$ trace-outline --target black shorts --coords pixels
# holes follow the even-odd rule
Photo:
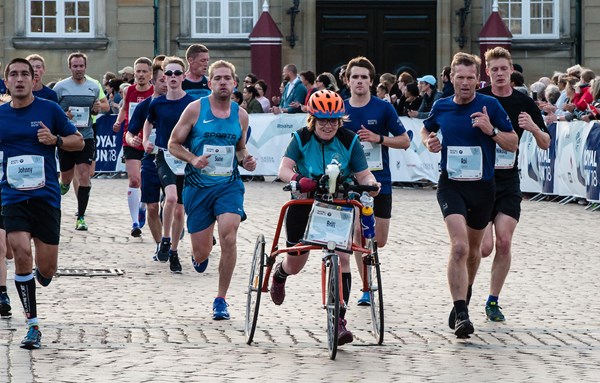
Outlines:
[[[182,194],[184,183],[184,177],[182,174],[181,176],[175,175],[169,166],[164,159],[164,152],[160,149],[156,155],[155,161],[160,181],[162,186],[163,190],[169,185],[175,184],[177,188],[178,204],[183,204]]]
[[[518,222],[520,218],[522,195],[520,188],[520,181],[518,177],[514,178],[501,180],[496,180],[496,195],[492,218],[493,220],[499,212],[512,217]]]
[[[285,219],[286,236],[287,240],[287,246],[290,247],[300,242],[304,235],[312,205],[308,204],[309,205],[293,205],[288,208]]]
[[[80,151],[71,152],[69,151],[64,151],[59,149],[59,155],[60,171],[64,172],[73,169],[75,165],[80,164],[86,164],[91,165],[95,157],[95,144],[94,139],[84,139],[85,147]]]
[[[61,210],[40,199],[30,199],[18,203],[7,205],[2,207],[2,215],[5,225],[5,229],[7,233],[21,231],[30,233],[32,237],[37,238],[44,243],[51,245],[58,245],[60,236]]]
[[[374,199],[374,215],[379,218],[386,219],[391,219],[392,201],[392,194],[378,194]]]
[[[123,146],[123,157],[127,160],[137,160],[141,161],[145,153],[144,151],[130,146]]]
[[[438,183],[437,198],[444,218],[453,214],[459,214],[465,217],[468,226],[473,229],[478,230],[484,229],[490,221],[494,205],[495,189],[495,181],[457,181],[448,179],[447,173],[443,172],[440,176]]]

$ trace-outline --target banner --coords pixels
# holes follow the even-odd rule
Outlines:
[[[98,116],[96,120],[96,161],[95,172],[125,172],[125,165],[122,161],[122,132],[115,133],[112,128],[117,118],[116,114]]]

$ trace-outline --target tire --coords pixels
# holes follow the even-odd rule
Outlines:
[[[245,334],[246,342],[249,346],[252,343],[256,328],[258,318],[260,301],[262,292],[263,277],[265,264],[265,242],[264,235],[260,234],[257,239],[254,250],[253,260],[252,261],[248,286],[247,295],[245,326]]]
[[[370,307],[373,331],[373,335],[378,345],[382,345],[384,337],[384,312],[382,288],[382,283],[380,265],[378,254],[377,246],[375,241],[371,240],[368,245],[369,250],[371,250],[371,254],[368,256],[367,267],[367,275],[370,299],[371,303]]]
[[[337,354],[338,340],[338,327],[340,311],[340,295],[339,262],[338,255],[334,253],[329,256],[327,271],[328,274],[326,288],[327,293],[326,297],[327,323],[328,348],[330,359],[334,360]]]

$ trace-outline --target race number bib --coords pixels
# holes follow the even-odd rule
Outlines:
[[[158,148],[155,143],[156,139],[156,128],[153,128],[148,138],[148,141],[154,145],[153,149],[151,153],[151,154],[155,154],[158,152]]]
[[[482,152],[480,147],[476,146],[449,146],[447,149],[447,161],[446,168],[449,178],[455,180],[480,180],[482,177]]]
[[[175,157],[165,150],[166,151],[163,151],[165,161],[171,170],[175,175],[180,176],[185,174],[185,170],[186,162]]]
[[[0,151],[0,180],[3,179],[4,175],[4,170],[2,165],[4,161],[4,155],[3,151]]]
[[[31,190],[41,188],[45,186],[45,178],[44,157],[36,155],[23,155],[9,158],[8,157],[6,169],[7,181],[12,188],[20,190]]]
[[[90,107],[69,107],[69,110],[73,116],[72,120],[74,125],[78,128],[84,128],[89,126],[90,111]]]
[[[127,117],[128,124],[130,121],[131,117],[132,117],[136,107],[140,104],[139,103],[131,102],[129,104],[128,116]]]
[[[503,149],[498,145],[496,145],[495,169],[512,169],[514,166],[516,158],[516,152],[510,152]]]
[[[306,243],[321,244],[325,245],[331,241],[335,242],[338,249],[347,250],[352,246],[352,234],[354,218],[354,208],[350,207],[334,205],[316,201],[313,204],[309,217],[309,222],[305,234],[304,240]]]
[[[369,170],[374,171],[381,170],[383,169],[382,154],[382,149],[381,144],[379,144],[368,142],[361,142],[361,145],[365,154],[366,159],[368,164]]]
[[[208,165],[204,168],[200,170],[202,174],[210,176],[230,176],[233,172],[233,166],[235,154],[235,146],[227,146],[205,145],[204,148],[203,155],[210,155],[208,158]]]

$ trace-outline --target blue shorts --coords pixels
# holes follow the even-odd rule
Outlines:
[[[150,155],[143,158],[142,160],[141,175],[141,202],[148,203],[158,203],[160,199],[160,195],[162,187],[154,161],[154,155]]]
[[[185,211],[187,215],[187,226],[189,234],[201,231],[207,228],[216,221],[216,217],[225,213],[232,213],[240,215],[243,221],[246,216],[243,209],[243,205],[245,188],[240,178],[232,182],[202,188],[186,185],[183,191],[183,203]]]

